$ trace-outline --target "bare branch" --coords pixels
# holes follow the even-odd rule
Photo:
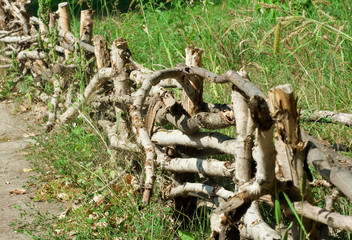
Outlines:
[[[141,149],[134,143],[128,140],[118,136],[118,127],[115,123],[105,120],[99,120],[98,123],[104,129],[107,134],[109,139],[110,145],[113,149],[120,149],[133,152],[141,152]]]
[[[236,124],[236,134],[235,149],[236,153],[235,158],[235,177],[238,184],[241,185],[244,183],[249,181],[252,175],[252,160],[253,134],[255,126],[252,118],[250,114],[250,110],[248,105],[241,94],[233,90],[232,94],[232,98],[233,108],[237,110],[234,113]]]
[[[169,171],[177,172],[182,173],[201,173],[208,176],[217,176],[231,178],[233,175],[234,167],[231,162],[227,162],[221,161],[214,159],[187,158],[171,158],[167,156],[167,155],[157,151],[158,161],[160,165],[161,169]]]
[[[221,187],[214,187],[209,185],[198,183],[190,183],[188,182],[181,185],[171,189],[169,194],[166,194],[166,197],[170,198],[174,198],[184,196],[188,196],[186,195],[192,196],[192,193],[204,194],[205,196],[210,197],[220,197],[226,200],[227,199],[231,197],[234,193],[225,189]]]
[[[331,227],[334,228],[343,230],[352,231],[352,217],[350,216],[345,216],[335,212],[330,211],[314,206],[307,202],[294,202],[293,205],[295,209],[299,215],[303,215],[305,217],[321,223],[326,224]]]
[[[38,36],[37,35],[35,36],[21,36],[11,37],[11,36],[0,38],[0,42],[7,43],[18,44],[26,42],[34,42],[36,41]]]
[[[352,181],[352,176],[351,172],[346,169],[346,167],[342,168],[340,163],[349,166],[349,169],[351,169],[352,163],[352,159],[346,156],[341,155],[336,152],[331,148],[329,148],[321,143],[313,137],[311,136],[308,137],[306,134],[302,134],[303,141],[309,140],[307,146],[307,161],[314,166],[317,171],[328,181],[340,189],[343,194],[352,200],[352,190],[349,183]]]
[[[196,148],[210,148],[217,149],[224,153],[235,155],[235,151],[233,145],[234,147],[235,140],[227,136],[217,132],[211,133],[206,133],[204,132],[191,135],[187,135],[178,130],[160,130],[154,133],[152,137],[152,141],[161,146],[173,146],[178,145]]]
[[[241,237],[245,237],[247,239],[256,239],[267,240],[280,239],[280,234],[279,236],[278,232],[273,229],[262,219],[261,215],[257,201],[253,201],[250,206],[243,218],[243,228],[241,228]]]
[[[116,74],[114,70],[110,68],[101,68],[97,73],[90,82],[86,88],[84,94],[79,96],[77,103],[68,108],[65,113],[64,113],[60,116],[60,120],[62,123],[66,123],[72,119],[80,108],[90,97],[94,92],[98,86],[100,84],[101,84],[109,78],[113,77]]]
[[[82,41],[80,41],[70,32],[64,30],[60,30],[59,32],[59,36],[60,36],[70,45],[61,44],[61,46],[68,49],[69,48],[73,49],[75,44],[77,43],[85,50],[89,52],[94,53],[95,51],[94,46],[91,45]]]
[[[28,58],[33,59],[45,59],[47,57],[45,53],[35,50],[31,51],[29,51],[25,50],[20,52],[19,52],[17,56],[17,58],[19,61],[24,60]]]
[[[352,114],[341,113],[328,111],[322,111],[316,110],[314,113],[309,116],[310,121],[329,122],[337,123],[348,126],[352,126]]]

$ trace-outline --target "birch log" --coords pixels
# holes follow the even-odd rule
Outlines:
[[[186,134],[194,134],[198,132],[201,128],[208,129],[220,129],[232,126],[234,125],[234,118],[233,113],[229,111],[214,113],[201,112],[191,117],[185,114],[180,113],[174,109],[179,109],[180,106],[175,106],[171,113],[164,108],[162,109],[160,114],[165,117],[166,120],[171,123],[175,126],[181,131]]]
[[[36,50],[30,51],[25,50],[20,52],[19,52],[17,56],[18,61],[22,61],[28,59],[38,59],[36,60],[44,59],[46,58],[46,54],[42,52],[40,52]]]
[[[94,46],[92,46],[92,45],[79,40],[79,39],[76,38],[71,32],[63,30],[60,30],[58,36],[59,34],[59,39],[61,40],[60,45],[64,48],[68,50],[73,51],[75,50],[75,44],[77,44],[78,43],[85,51],[93,53],[95,52]]]
[[[104,37],[100,35],[95,35],[93,39],[94,43],[95,55],[98,69],[105,67],[110,67],[110,55],[109,50],[108,50],[106,41]]]
[[[101,68],[96,74],[89,83],[85,90],[84,95],[80,95],[78,98],[77,103],[74,104],[69,107],[66,111],[66,112],[61,115],[60,118],[61,123],[65,124],[72,120],[77,113],[78,111],[81,107],[91,96],[95,91],[99,84],[101,84],[108,79],[112,77],[116,74],[114,70],[110,68]]]
[[[249,107],[256,111],[251,111],[252,117],[262,130],[266,130],[270,129],[273,122],[270,113],[268,106],[266,103],[266,97],[260,88],[256,86],[250,81],[248,77],[243,77],[240,72],[233,71],[229,71],[223,74],[219,75],[211,72],[205,69],[198,67],[190,67],[183,64],[179,64],[178,68],[187,74],[196,75],[211,82],[221,84],[231,82],[236,91],[238,91],[248,102]]]
[[[280,239],[280,235],[265,222],[261,216],[259,205],[257,201],[253,201],[250,207],[247,211],[243,218],[243,226],[241,229],[241,237],[245,238],[246,239],[254,239],[269,240]]]
[[[192,116],[199,112],[203,101],[203,79],[198,76],[188,76],[186,79],[186,83],[183,87],[182,100],[182,104],[185,110]],[[185,49],[186,55],[186,65],[193,67],[202,67],[202,59],[201,59],[203,51],[202,49],[190,46]]]
[[[194,193],[203,195],[207,197],[220,197],[226,200],[226,199],[230,198],[233,194],[233,192],[227,190],[221,187],[214,187],[209,185],[198,183],[191,183],[187,182],[183,184],[173,188],[171,188],[169,193],[166,193],[166,197],[169,198],[183,197],[188,195],[189,196],[193,196]]]
[[[324,111],[316,110],[314,113],[309,116],[310,121],[332,122],[348,126],[352,126],[352,114],[341,113],[329,111]]]
[[[288,181],[293,181],[294,186],[299,189],[301,180],[303,176],[303,168],[305,156],[305,146],[302,140],[299,125],[299,114],[296,107],[296,100],[294,99],[292,86],[288,84],[275,87],[269,91],[270,107],[271,111],[276,118],[276,134],[280,142],[284,143],[286,151],[280,151],[282,157],[277,159],[279,167],[289,169],[292,174],[284,176]],[[286,156],[282,155],[286,153]]]
[[[49,132],[51,131],[55,123],[57,116],[57,110],[59,98],[60,98],[61,90],[60,84],[58,79],[53,79],[54,91],[49,104],[48,119],[47,123],[46,124],[46,131]]]
[[[127,42],[124,38],[120,38],[115,40],[111,43],[111,65],[114,70],[119,74],[112,79],[114,86],[114,96],[129,96],[132,90],[132,86],[131,81],[129,77],[128,67],[129,61],[131,54],[128,48]],[[128,110],[127,106],[123,108],[119,108],[116,104],[114,107],[117,120],[119,125],[118,127],[119,137],[123,139],[127,139],[130,138],[130,133],[132,132],[129,125],[127,117],[129,117],[123,112],[127,112]]]
[[[252,157],[253,138],[253,134],[255,126],[251,116],[250,110],[248,105],[243,96],[238,92],[235,89],[232,93],[232,102],[234,111],[234,115],[236,123],[236,141],[234,146],[236,154],[235,157],[235,178],[238,185],[239,186],[250,180],[252,173],[251,171],[253,158]]]
[[[142,85],[135,94],[136,98],[132,105],[130,109],[130,113],[134,127],[134,130],[140,141],[145,151],[146,156],[145,165],[145,174],[146,176],[145,187],[142,200],[144,204],[149,204],[150,199],[154,185],[155,177],[155,165],[156,155],[155,151],[154,146],[151,140],[148,132],[144,125],[141,110],[144,104],[144,102],[150,91],[152,87],[158,84],[161,80],[169,78],[180,78],[181,76],[182,70],[178,69],[166,69],[155,72],[148,77],[144,80]]]
[[[104,130],[107,134],[109,139],[110,145],[113,149],[119,149],[132,152],[141,153],[140,149],[136,144],[132,142],[127,139],[123,139],[117,135],[117,124],[106,120],[99,120],[98,123]]]
[[[69,6],[67,2],[63,2],[59,4],[58,5],[59,22],[59,26],[63,31],[70,32],[71,30],[70,25],[70,21]],[[71,51],[65,50],[65,58],[66,60],[69,59],[69,54],[73,53]]]
[[[93,29],[93,17],[94,11],[89,9],[87,10],[83,10],[81,11],[80,22],[80,40],[86,43],[91,43],[92,39]]]
[[[176,172],[181,173],[200,173],[207,176],[215,176],[231,178],[233,174],[234,168],[232,162],[218,161],[220,160],[212,159],[188,158],[171,158],[164,153],[156,150],[157,154],[157,159],[158,163],[163,170]]]
[[[187,135],[178,130],[160,130],[154,133],[152,137],[152,141],[161,146],[175,146],[179,145],[184,146],[195,148],[209,148],[216,149],[224,153],[235,155],[235,151],[233,147],[235,142],[234,139],[226,135],[221,134],[216,132],[210,133],[203,132],[191,135]]]
[[[307,148],[307,160],[310,164],[314,166],[318,173],[322,174],[322,177],[340,189],[341,192],[350,199],[352,200],[352,191],[350,185],[351,180],[352,182],[352,172],[351,174],[352,166],[352,159],[346,156],[340,154],[336,152],[330,147],[324,145],[319,141],[313,137],[302,134],[303,140],[308,141]],[[346,167],[341,167],[344,165]]]
[[[330,227],[343,230],[352,231],[352,217],[350,216],[345,216],[335,212],[330,211],[314,206],[307,202],[301,203],[303,202],[294,202],[293,205],[298,215],[302,215],[305,217],[321,223],[326,224]]]

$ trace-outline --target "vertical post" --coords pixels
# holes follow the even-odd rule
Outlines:
[[[124,38],[120,38],[115,40],[111,43],[111,62],[112,68],[114,68],[119,74],[114,80],[115,93],[117,96],[121,96],[125,95],[130,94],[131,82],[129,78],[129,75],[127,71],[127,65],[130,61],[129,59],[131,54],[128,48],[127,42]]]
[[[300,188],[301,179],[303,175],[304,151],[305,146],[301,138],[299,124],[299,115],[297,111],[296,102],[293,95],[293,90],[290,84],[278,86],[269,90],[269,102],[270,110],[276,117],[276,130],[277,142],[276,146],[282,148],[282,150],[278,150],[278,154],[282,156],[278,158],[278,164],[283,169],[282,173],[287,180],[292,180],[295,187]],[[287,169],[291,170],[288,173]]]
[[[58,5],[59,21],[59,25],[61,29],[67,31],[71,31],[70,25],[70,21],[69,6],[67,2],[63,2],[59,4]],[[65,57],[66,61],[69,57],[69,54],[72,52],[68,50],[65,50]]]
[[[80,25],[80,40],[87,43],[91,43],[92,39],[93,29],[93,17],[94,11],[90,9],[86,10],[82,10],[81,12]]]
[[[293,94],[293,87],[289,84],[281,85],[269,90],[269,102],[270,110],[276,117],[276,147],[278,154],[276,159],[279,170],[282,169],[277,176],[282,175],[286,181],[292,181],[297,191],[291,191],[291,196],[298,199],[303,198],[308,201],[312,202],[311,192],[301,188],[304,186],[309,189],[309,185],[300,183],[307,180],[303,179],[304,175],[305,149],[305,143],[303,143],[299,126],[299,113],[297,110],[297,102]],[[300,231],[301,227],[296,222],[291,229],[293,239],[297,239],[300,238]],[[303,224],[307,231],[311,231],[313,225],[311,220],[307,219],[303,219]]]
[[[55,27],[55,13],[51,12],[50,11],[49,18],[49,29],[54,29]]]
[[[128,71],[127,66],[130,61],[129,59],[131,54],[128,48],[127,41],[123,38],[118,38],[111,43],[111,67],[119,74],[113,78],[113,81],[115,93],[116,96],[120,96],[129,95],[131,92],[131,82]],[[126,114],[123,113],[123,110],[128,113],[128,109],[121,109],[115,106],[115,111],[117,118],[120,116],[119,123],[119,127],[118,132],[120,137],[123,138],[128,139],[130,132],[131,132],[128,123]]]
[[[187,83],[184,88],[182,95],[182,104],[185,110],[192,116],[198,113],[200,110],[201,105],[203,101],[202,94],[203,96],[203,79],[196,76],[187,78]],[[193,67],[202,67],[202,61],[201,56],[202,58],[203,49],[191,46],[189,46],[185,49],[186,53],[186,65]]]
[[[5,28],[6,24],[5,22],[6,20],[6,15],[4,9],[4,7],[2,1],[0,1],[0,28],[3,29],[7,29]]]
[[[108,50],[106,41],[104,37],[100,35],[95,35],[93,39],[94,43],[95,53],[97,65],[97,68],[100,69],[104,67],[109,67],[110,65],[110,54]]]
[[[236,123],[236,131],[235,154],[235,180],[239,186],[247,182],[251,179],[252,173],[252,163],[253,159],[252,155],[253,141],[253,135],[255,126],[252,118],[250,113],[250,109],[247,102],[242,95],[233,88],[232,95],[232,103],[234,111],[234,115]]]

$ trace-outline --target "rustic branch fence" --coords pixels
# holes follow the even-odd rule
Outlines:
[[[1,54],[2,68],[8,68],[12,62],[11,55],[15,55],[22,75],[32,75],[34,79],[33,88],[49,81],[54,87],[51,97],[38,90],[37,97],[50,104],[46,128],[49,132],[57,123],[66,124],[73,120],[79,113],[82,106],[89,105],[97,112],[98,124],[107,134],[112,149],[136,152],[144,155],[144,184],[143,203],[148,205],[153,191],[157,167],[168,172],[168,180],[164,181],[163,191],[165,199],[178,199],[191,196],[209,203],[214,210],[210,217],[212,230],[211,237],[215,239],[228,239],[239,233],[243,238],[260,239],[280,239],[280,231],[285,232],[284,225],[273,228],[264,222],[259,210],[259,203],[263,201],[273,204],[276,193],[285,192],[292,202],[295,210],[304,216],[303,226],[311,239],[324,237],[316,233],[316,222],[320,224],[320,233],[328,226],[336,229],[352,231],[352,218],[332,211],[332,202],[324,209],[314,206],[310,185],[306,184],[307,164],[311,164],[325,179],[340,190],[343,195],[352,200],[352,190],[349,184],[352,180],[350,169],[342,168],[340,162],[352,166],[352,159],[337,153],[300,129],[299,124],[300,117],[291,85],[283,85],[272,88],[267,96],[252,83],[245,72],[230,71],[219,75],[202,68],[202,49],[190,46],[186,48],[186,61],[175,68],[152,71],[133,61],[126,40],[121,38],[112,41],[110,49],[103,36],[93,36],[93,10],[84,10],[81,14],[80,39],[76,38],[70,31],[68,3],[60,3],[57,12],[48,14],[47,25],[35,17],[28,16],[26,8],[31,1],[18,1],[0,0],[0,41],[6,44]],[[218,84],[230,83],[232,87],[232,101],[230,105],[203,102],[203,80]],[[84,86],[84,91],[79,91],[76,83],[71,81],[73,74],[82,68],[72,60],[77,56],[96,62],[85,65],[85,74],[89,80]],[[279,198],[280,205],[287,218],[293,219],[294,215],[284,198]],[[212,130],[235,127],[236,139]],[[299,224],[295,223],[291,230],[290,238],[299,239]],[[178,100],[168,88],[178,88],[182,90],[182,101]],[[224,154],[232,158],[228,161],[217,160],[213,156]],[[50,38],[56,33],[59,40],[56,44],[51,43]],[[344,115],[345,124],[350,125],[352,116]],[[235,189],[229,189],[227,184],[220,183],[235,183]],[[175,127],[171,130],[164,127],[170,123]],[[203,181],[195,181],[195,174]]]

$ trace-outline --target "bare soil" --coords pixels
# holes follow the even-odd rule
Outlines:
[[[32,116],[25,114],[20,114],[14,115],[14,105],[9,103],[0,102],[0,239],[15,239],[19,240],[26,239],[33,239],[29,236],[15,232],[13,224],[17,228],[22,228],[33,221],[33,216],[26,215],[21,217],[20,212],[17,208],[19,206],[26,211],[30,209],[42,213],[58,214],[63,211],[57,203],[40,202],[33,202],[31,198],[34,195],[35,189],[31,188],[28,189],[28,184],[35,173],[27,170],[31,168],[25,156],[34,142],[31,138],[38,129],[34,123]],[[10,191],[18,188],[27,190],[24,194],[10,194]]]

